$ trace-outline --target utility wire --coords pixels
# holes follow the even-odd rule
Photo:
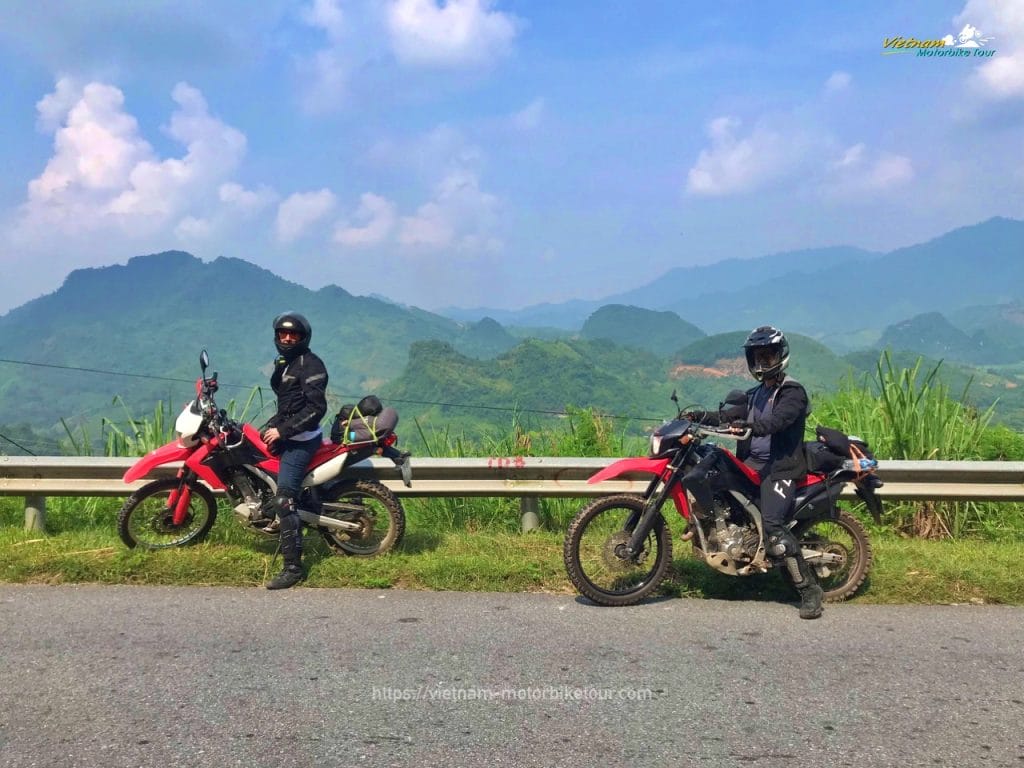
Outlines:
[[[184,379],[136,373],[130,373],[90,368],[41,363],[0,358],[1,363],[79,372],[191,384],[195,379]],[[445,407],[459,409],[473,409],[514,413],[525,413],[541,415],[568,416],[567,412],[563,411],[497,406],[478,405],[405,399],[389,398],[391,402],[419,405]],[[659,422],[663,421],[663,417],[654,417],[626,415],[603,414],[606,418],[625,420]],[[219,384],[223,387],[250,390],[262,385],[243,385]],[[336,394],[331,398],[348,399],[359,399],[361,395]]]
[[[35,367],[108,375],[163,381],[192,384],[196,379],[184,379],[143,374],[122,372],[88,368],[15,360],[0,358],[0,363],[7,363]],[[247,388],[240,385],[223,384],[219,386],[243,389]]]
[[[19,444],[19,443],[3,434],[4,433],[0,433],[0,438],[8,442],[29,454],[29,455],[36,456],[37,454],[25,447]]]

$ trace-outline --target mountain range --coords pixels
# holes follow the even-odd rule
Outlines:
[[[653,282],[602,300],[533,307],[517,311],[452,310],[443,315],[392,303],[383,297],[357,297],[335,285],[312,291],[242,260],[222,257],[207,263],[179,250],[136,257],[124,265],[74,271],[58,290],[0,316],[0,437],[14,428],[51,436],[67,429],[99,430],[101,419],[148,413],[159,399],[175,412],[191,395],[199,350],[206,347],[221,378],[223,396],[254,402],[247,413],[254,421],[269,414],[273,397],[266,385],[273,355],[271,319],[285,308],[303,311],[314,323],[313,349],[329,364],[332,404],[352,401],[371,391],[403,402],[403,412],[437,424],[507,421],[513,411],[560,411],[567,405],[592,406],[623,415],[663,415],[672,389],[690,404],[711,404],[724,390],[749,382],[740,348],[748,329],[768,321],[785,329],[793,343],[793,374],[817,391],[831,389],[842,376],[870,372],[881,348],[946,360],[944,368],[956,381],[975,381],[981,406],[999,399],[1007,423],[1024,423],[1024,398],[1016,389],[1024,370],[1024,221],[992,219],[912,247],[882,255],[852,248],[808,250],[671,270]]]
[[[511,312],[487,308],[443,310],[443,314],[466,322],[488,316],[506,325],[549,325],[570,329],[578,329],[590,314],[605,304],[626,304],[654,310],[671,311],[709,333],[754,327],[768,321],[780,327],[814,337],[843,352],[865,347],[878,340],[885,327],[923,313],[939,311],[946,313],[973,307],[1012,303],[1024,298],[1024,222],[999,217],[971,226],[959,228],[927,242],[882,254],[844,246],[774,254],[747,260],[729,260],[710,265],[677,268],[638,288],[594,302],[575,301],[538,305]]]

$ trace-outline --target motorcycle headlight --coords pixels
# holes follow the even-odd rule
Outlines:
[[[655,456],[659,455],[661,451],[662,440],[662,436],[657,434],[651,435],[650,448],[650,455]]]

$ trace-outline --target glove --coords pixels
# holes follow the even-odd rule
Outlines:
[[[736,430],[745,431],[752,425],[746,420],[735,420],[729,423],[729,427]]]

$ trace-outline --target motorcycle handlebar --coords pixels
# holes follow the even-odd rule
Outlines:
[[[752,431],[749,427],[742,429],[731,427],[720,427],[700,426],[697,432],[703,436],[709,436],[722,437],[728,439],[734,439],[738,441],[743,441],[748,439],[752,436]]]

